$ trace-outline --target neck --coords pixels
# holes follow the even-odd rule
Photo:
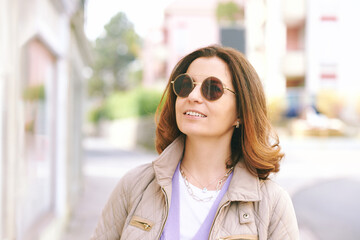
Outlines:
[[[195,139],[187,136],[185,143],[185,149],[184,156],[182,161],[182,165],[187,172],[190,172],[186,175],[191,175],[194,177],[204,185],[210,182],[215,178],[224,176],[227,171],[226,166],[227,161],[231,158],[231,145],[230,143],[231,139],[226,140],[224,139]],[[195,181],[188,176],[191,183],[199,187],[203,187]],[[209,188],[213,188],[213,186]]]

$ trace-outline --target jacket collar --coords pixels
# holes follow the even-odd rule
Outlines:
[[[231,201],[257,201],[261,200],[260,193],[260,182],[259,178],[251,174],[246,168],[243,162],[239,162],[234,169],[233,176],[230,183],[228,190],[226,194],[227,198]],[[177,165],[181,160],[183,156],[185,136],[182,135],[177,138],[161,153],[157,159],[152,162],[158,184],[162,187],[167,187],[171,186],[172,180],[173,175],[176,169]]]
[[[156,179],[159,185],[163,187],[171,185],[173,175],[176,169],[177,165],[181,160],[183,156],[185,136],[184,135],[180,135],[160,154],[158,158],[153,161],[153,166],[155,173]]]
[[[233,176],[230,183],[227,193],[227,197],[228,197],[230,201],[246,201],[244,202],[253,201],[261,201],[260,188],[260,182],[259,178],[251,174],[247,169],[242,161],[240,161],[235,165],[234,170]]]

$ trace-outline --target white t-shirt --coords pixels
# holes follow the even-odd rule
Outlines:
[[[179,170],[179,191],[180,199],[179,197],[180,213],[180,240],[191,240],[195,235],[204,221],[208,214],[213,204],[219,193],[220,192],[214,191],[208,191],[204,193],[201,189],[189,183],[189,187],[193,190],[193,194],[203,199],[207,198],[214,195],[212,199],[208,201],[198,201],[194,199],[189,193],[187,187],[183,178]]]

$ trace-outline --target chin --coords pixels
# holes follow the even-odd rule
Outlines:
[[[185,135],[189,137],[204,138],[210,139],[212,138],[220,140],[221,139],[229,137],[231,138],[233,131],[220,132],[218,131],[211,131],[210,133],[209,129],[190,128],[183,128],[179,130]]]
[[[192,128],[181,128],[180,131],[187,136],[202,136],[206,135],[206,133],[195,128],[196,129]]]
[[[187,129],[183,131],[180,131],[185,135],[191,137],[205,138],[214,137],[214,136],[207,131],[200,131],[199,129],[195,130],[191,130]]]

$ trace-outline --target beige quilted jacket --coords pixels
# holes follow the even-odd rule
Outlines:
[[[91,239],[96,240],[136,240],[159,239],[166,221],[171,199],[171,189],[172,177],[177,165],[183,154],[184,142],[183,137],[179,137],[151,164],[141,166],[127,173],[120,181],[111,196],[103,211],[101,218]],[[209,239],[238,239],[244,240],[248,239],[295,240],[299,239],[298,227],[292,203],[288,194],[271,180],[262,181],[250,174],[240,162],[234,169],[234,174],[227,192],[220,203],[211,230]]]

